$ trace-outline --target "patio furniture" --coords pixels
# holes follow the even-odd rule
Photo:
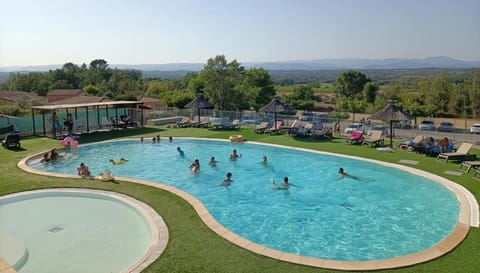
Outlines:
[[[10,149],[11,147],[15,147],[19,148],[20,146],[20,135],[18,134],[6,134],[4,140],[2,140],[2,146],[7,149]]]
[[[469,173],[472,168],[476,169],[477,171],[480,166],[480,161],[463,161],[459,166],[459,170],[461,170],[467,173]]]
[[[353,131],[351,135],[347,136],[344,141],[344,143],[349,144],[360,144],[362,143],[364,138],[363,133],[364,132],[358,131]]]
[[[264,133],[265,131],[268,127],[268,122],[261,122],[259,125],[255,126],[254,131],[254,132],[259,133]]]
[[[477,156],[468,154],[469,151],[473,145],[474,144],[463,142],[457,150],[456,152],[445,153],[441,153],[437,156],[437,160],[441,159],[444,160],[444,163],[447,163],[449,159],[464,160],[468,158],[477,158],[475,157]]]
[[[375,147],[383,144],[384,142],[383,134],[382,131],[372,131],[372,134],[363,139],[362,145],[368,145],[372,147]]]
[[[266,128],[266,133],[275,134],[273,133],[278,133],[281,129],[281,127],[283,123],[282,121],[276,121],[272,127],[267,129]]]

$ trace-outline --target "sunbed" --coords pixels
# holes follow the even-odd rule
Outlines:
[[[470,171],[472,168],[477,169],[480,167],[480,161],[463,161],[459,166],[459,170],[461,170],[467,173],[470,172]]]
[[[259,133],[264,133],[268,126],[268,122],[261,122],[260,124],[255,126],[254,131],[254,132]]]
[[[352,134],[346,137],[344,142],[348,144],[360,144],[362,143],[364,138],[363,133],[364,132],[358,131],[353,131]]]
[[[472,155],[467,154],[473,145],[474,144],[463,142],[457,150],[456,152],[445,153],[441,153],[437,156],[437,160],[441,159],[444,160],[444,163],[447,163],[449,159],[464,160],[471,157],[475,157]]]
[[[362,145],[369,145],[373,147],[376,146],[380,145],[384,143],[384,139],[383,136],[382,131],[372,131],[372,134],[363,139]]]
[[[313,124],[311,123],[306,123],[302,128],[298,129],[298,130],[295,135],[298,136],[306,136],[310,134],[313,128]]]
[[[275,134],[273,133],[278,133],[281,129],[281,127],[283,123],[282,121],[276,121],[276,122],[271,128],[267,129],[266,128],[266,133]]]

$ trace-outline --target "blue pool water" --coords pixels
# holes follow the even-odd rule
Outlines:
[[[215,219],[228,229],[249,240],[283,252],[328,259],[354,261],[373,260],[397,257],[421,251],[438,243],[453,230],[459,216],[459,204],[454,194],[438,183],[394,168],[348,158],[290,149],[246,143],[233,143],[218,141],[183,139],[175,139],[172,144],[165,140],[159,144],[135,141],[111,142],[80,146],[73,155],[68,154],[62,162],[42,164],[37,161],[29,162],[31,167],[51,172],[74,174],[79,163],[84,161],[95,175],[110,168],[114,175],[139,178],[168,184],[188,192],[203,202]],[[288,191],[272,189],[271,177],[280,183],[285,175],[293,184]],[[233,173],[233,183],[228,187],[216,187],[223,179],[228,171]],[[192,175],[188,166],[196,159],[200,159],[201,169],[198,175]],[[348,173],[357,176],[360,180],[345,178],[340,180],[337,171],[340,166]],[[122,157],[127,158],[129,162],[112,166],[107,160]],[[243,156],[235,161],[228,160],[233,148]],[[212,155],[219,161],[215,168],[206,164]],[[185,151],[185,158],[179,157],[176,150],[177,145]],[[259,163],[265,154],[268,158],[269,164],[265,167]]]

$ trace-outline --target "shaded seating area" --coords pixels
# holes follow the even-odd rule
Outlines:
[[[2,141],[2,146],[7,149],[10,149],[11,147],[15,147],[19,148],[20,146],[20,136],[19,134],[15,134],[9,133],[5,135],[5,139],[3,140]]]
[[[364,138],[362,144],[364,145],[368,145],[372,147],[376,147],[384,144],[384,140],[383,135],[381,131],[373,131],[372,134]]]
[[[66,116],[74,116],[73,123],[69,126],[78,133],[88,133],[92,131],[103,130],[107,128],[124,128],[130,125],[136,127],[135,124],[143,126],[145,105],[143,107],[143,102],[135,101],[104,101],[102,102],[70,104],[59,104],[36,106],[31,106],[32,116],[32,126],[34,135],[38,135],[38,127],[41,127],[41,135],[51,135],[51,137],[61,139],[65,130],[60,125],[58,114],[63,111]],[[126,122],[121,119],[118,112],[123,109]],[[41,122],[36,121],[35,116],[39,111],[41,115]],[[115,112],[112,116],[110,110]],[[111,117],[115,117],[116,123]]]
[[[464,142],[459,147],[456,152],[453,152],[441,153],[437,156],[437,160],[443,160],[445,164],[446,163],[450,160],[456,160],[460,161],[465,160],[476,159],[476,155],[472,154],[474,155],[469,154],[470,149],[472,148],[473,144]]]
[[[344,141],[344,143],[349,144],[362,144],[364,137],[363,132],[359,131],[353,131],[351,135],[347,136]]]

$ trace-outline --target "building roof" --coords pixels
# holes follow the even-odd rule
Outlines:
[[[92,103],[108,101],[112,101],[111,99],[103,98],[105,97],[91,96],[78,96],[69,98],[66,99],[58,100],[48,103],[48,104],[52,105],[71,104],[75,104]]]
[[[161,103],[161,100],[156,98],[145,96],[142,95],[142,96],[137,97],[137,100],[143,102],[152,102]]]
[[[42,104],[46,103],[46,97],[40,96],[36,94],[31,92],[17,91],[4,90],[0,90],[0,100],[3,100],[9,102],[16,102],[23,101],[36,102],[36,104]]]
[[[56,89],[51,91],[46,95],[52,95],[59,96],[57,95],[64,96],[75,96],[79,95],[83,93],[83,90],[81,89]]]
[[[122,107],[134,107],[143,105],[143,102],[135,101],[103,101],[105,102],[86,103],[72,104],[50,105],[36,106],[32,106],[31,109],[36,110],[50,111],[60,109],[82,108],[89,107],[101,106]]]

